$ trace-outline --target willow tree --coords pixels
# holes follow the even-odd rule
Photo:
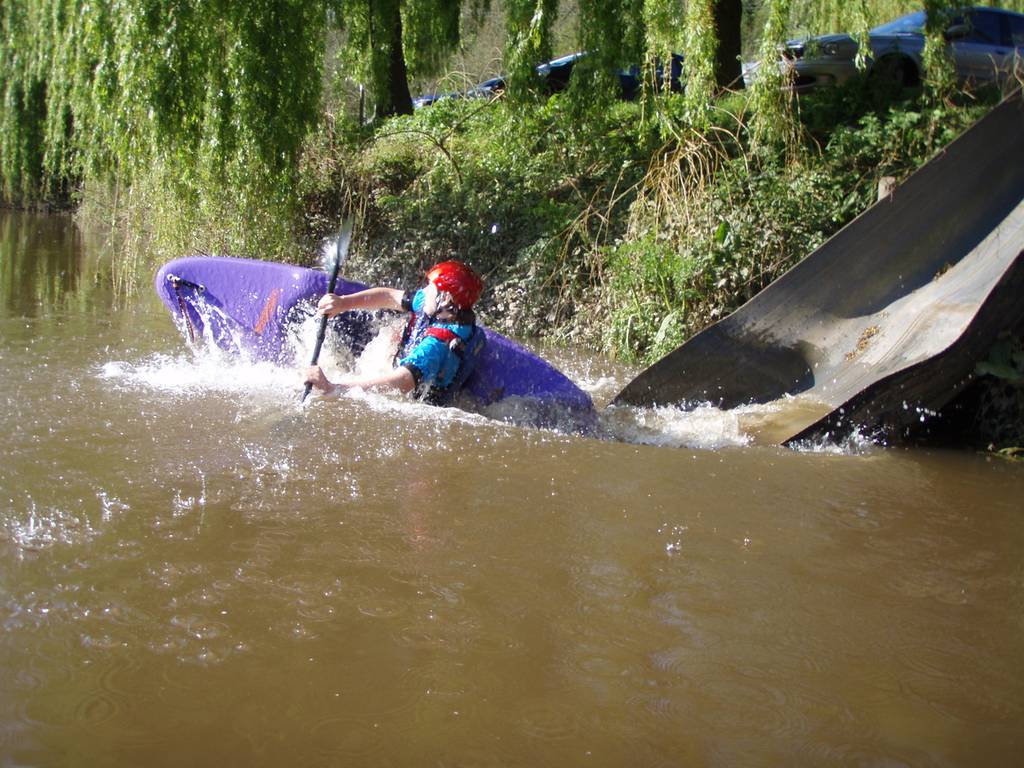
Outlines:
[[[269,193],[257,181],[270,183],[284,196],[304,138],[319,119],[326,33],[331,25],[346,27],[352,56],[375,96],[378,116],[411,111],[408,76],[436,71],[460,39],[461,11],[464,6],[479,13],[489,0],[5,0],[0,6],[0,150],[0,173],[6,199],[47,197],[84,179],[113,175],[130,183],[133,172],[159,163],[175,165],[183,181]]]
[[[407,114],[412,113],[412,104],[408,81],[408,74],[402,44],[402,30],[401,0],[343,0],[342,23],[348,34],[346,53],[348,67],[360,79],[368,83],[375,114],[382,117],[400,113]]]
[[[588,55],[575,66],[573,77],[574,89],[590,102],[598,92],[608,96],[616,91],[614,71],[641,64],[644,85],[650,93],[656,80],[668,78],[668,64],[673,53],[685,52],[687,79],[696,71],[698,80],[711,82],[709,87],[699,86],[695,89],[708,97],[725,88],[742,87],[740,59],[743,10],[742,0],[617,0],[578,0],[579,21],[577,43]],[[535,83],[535,66],[551,57],[551,34],[559,8],[558,0],[505,0],[508,34],[506,55],[513,95],[520,96],[530,91],[528,86]]]
[[[0,104],[0,175],[3,181],[3,197],[9,201],[33,197],[34,187],[41,176],[42,156],[42,144],[40,137],[45,116],[45,80],[32,72],[32,39],[25,29],[29,26],[25,4],[6,2],[0,8],[0,81],[4,87]]]
[[[786,86],[786,78],[779,66],[779,48],[785,40],[788,27],[791,0],[766,0],[767,12],[758,52],[757,73],[752,90],[752,102],[753,106],[752,125],[755,144],[783,143],[791,146],[796,128],[794,116],[790,107],[791,96]]]
[[[685,26],[686,78],[686,97],[690,114],[696,117],[705,114],[716,94],[726,89],[743,88],[740,58],[743,8],[741,0],[689,0],[686,5]]]
[[[925,35],[925,46],[923,56],[925,83],[927,89],[933,98],[940,99],[947,97],[954,89],[956,84],[956,76],[954,64],[950,55],[948,42],[945,38],[945,33],[950,21],[950,12],[967,4],[961,0],[925,0],[924,4],[926,12]]]
[[[114,176],[130,183],[133,174],[162,161],[176,164],[184,175],[202,166],[226,182],[253,183],[253,175],[267,177],[289,175],[304,137],[319,116],[323,52],[328,4],[318,0],[8,0],[3,5],[0,69],[6,93],[0,118],[0,139],[4,147],[3,177],[9,197],[15,180],[23,191],[51,189],[86,178]],[[32,145],[34,155],[7,149]]]
[[[710,108],[717,83],[715,68],[717,57],[718,42],[714,24],[713,0],[690,0],[687,4],[685,29],[686,69],[686,94],[687,108],[693,122],[698,125],[703,124]]]
[[[439,72],[462,39],[462,27],[466,19],[477,19],[489,8],[490,0],[340,0],[340,22],[347,32],[347,43],[343,54],[348,71],[369,86],[375,114],[379,117],[412,113],[412,102],[409,84],[411,78],[430,76]]]
[[[558,0],[505,0],[507,34],[505,59],[509,74],[509,88],[514,97],[522,97],[531,92],[536,82],[536,65],[551,58],[552,52],[552,29],[558,10]]]

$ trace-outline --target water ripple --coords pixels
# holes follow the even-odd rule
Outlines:
[[[518,729],[524,736],[544,742],[556,742],[577,738],[587,731],[580,711],[562,706],[556,702],[544,699],[539,701],[528,701],[520,704],[513,716],[513,721]]]
[[[320,758],[338,765],[373,765],[382,754],[392,734],[379,723],[369,719],[360,719],[349,717],[336,717],[320,720],[311,726],[308,736],[311,751]]]

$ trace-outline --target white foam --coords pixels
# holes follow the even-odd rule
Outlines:
[[[704,449],[714,449],[750,445],[751,437],[740,428],[740,410],[723,411],[708,404],[687,410],[671,407],[638,408],[627,406],[610,406],[602,412],[601,426],[615,439],[625,442],[665,447],[682,447]]]
[[[53,507],[40,508],[33,499],[29,499],[27,514],[21,519],[14,517],[6,518],[3,523],[7,536],[21,552],[43,549],[56,544],[70,544],[89,541],[95,537],[97,531],[84,513]]]
[[[608,405],[600,410],[595,437],[654,446],[713,450],[776,443],[775,432],[788,434],[787,413],[810,407],[797,399],[784,399],[775,403],[722,410],[707,403],[685,408],[667,407],[641,408]],[[222,350],[208,340],[176,355],[156,354],[137,362],[113,361],[102,364],[99,376],[128,386],[181,395],[216,393],[258,400],[271,407],[295,407],[302,363],[284,367]],[[359,400],[376,412],[401,414],[415,419],[458,420],[473,424],[500,422],[523,426],[542,426],[565,432],[591,434],[593,430],[580,428],[579,418],[554,419],[542,406],[509,398],[481,409],[461,402],[462,409],[437,409],[395,393],[367,392],[357,389],[346,392],[342,397]],[[378,375],[390,371],[403,325],[400,319],[384,325],[359,358],[326,344],[318,362],[332,381],[348,375]],[[576,359],[562,370],[598,403],[610,400],[625,384],[617,371],[592,371],[592,361]],[[310,359],[320,321],[311,314],[303,322],[293,325],[288,334],[290,358],[299,361]],[[794,446],[799,451],[843,454],[862,453],[872,442],[857,433],[841,442],[818,441]]]
[[[864,435],[859,430],[855,430],[842,439],[837,441],[824,437],[813,440],[807,440],[790,443],[788,447],[801,453],[806,453],[830,455],[846,455],[850,456],[867,454],[879,448],[879,443]]]
[[[99,377],[128,385],[174,394],[221,393],[250,396],[258,392],[273,393],[288,391],[294,394],[297,378],[295,371],[281,368],[270,363],[249,361],[236,356],[211,354],[205,346],[201,353],[175,355],[157,354],[137,362],[123,361],[110,361],[100,366]]]

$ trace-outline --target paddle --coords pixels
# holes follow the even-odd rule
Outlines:
[[[351,216],[344,219],[335,241],[335,257],[333,262],[331,275],[328,284],[327,293],[334,293],[337,281],[342,264],[346,258],[351,241],[353,224]],[[320,323],[310,365],[313,366],[317,365],[323,343],[325,338],[328,321],[329,317],[325,315],[320,318]],[[305,401],[312,388],[312,384],[307,382],[300,402]]]

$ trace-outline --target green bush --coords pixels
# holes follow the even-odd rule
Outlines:
[[[638,139],[639,105],[618,104],[582,120],[571,101],[557,96],[534,109],[466,100],[447,100],[409,116],[391,120],[347,162],[348,186],[367,190],[363,232],[374,251],[357,253],[350,267],[366,280],[415,280],[430,263],[447,258],[462,258],[482,270],[490,287],[481,308],[493,326],[524,335],[551,334],[573,315],[576,293],[594,288],[583,262],[595,240],[624,230],[630,198],[620,198],[644,176],[647,147]]]
[[[696,131],[681,97],[649,103],[587,103],[560,95],[532,107],[452,98],[369,130],[340,126],[308,141],[301,171],[304,210],[310,239],[332,227],[344,197],[362,211],[361,239],[346,269],[364,281],[415,284],[429,264],[448,257],[468,260],[484,273],[488,286],[480,311],[489,325],[513,334],[579,342],[621,358],[638,361],[654,360],[746,301],[874,202],[880,176],[905,177],[983,112],[991,101],[930,106],[912,92],[901,102],[882,102],[865,81],[800,100],[800,146],[752,145],[747,94],[729,95],[701,118],[705,128]]]
[[[231,3],[231,12],[167,0],[144,3],[99,2],[90,14],[82,3],[21,0],[0,10],[0,68],[5,74],[0,115],[0,198],[13,203],[74,197],[81,215],[130,232],[120,274],[136,271],[146,285],[153,261],[196,249],[309,263],[344,209],[359,212],[358,238],[346,271],[363,281],[414,284],[431,263],[454,256],[475,264],[488,281],[480,313],[490,325],[516,335],[575,341],[633,361],[654,359],[744,302],[872,203],[880,176],[903,178],[989,107],[992,94],[936,100],[923,90],[898,94],[881,94],[863,79],[800,99],[791,113],[776,91],[720,96],[705,110],[692,98],[665,94],[626,104],[580,84],[548,99],[521,102],[453,99],[366,127],[321,97],[325,41],[334,24],[316,3],[288,3],[287,23],[278,23],[279,3]],[[784,130],[773,132],[767,106],[756,125],[755,106],[766,98],[785,112]],[[602,34],[619,29],[613,17]]]
[[[881,176],[904,178],[984,112],[992,99],[926,107],[919,98],[879,105],[866,83],[853,84],[801,101],[802,145],[795,159],[788,147],[749,149],[749,131],[740,119],[729,121],[744,110],[719,111],[718,130],[726,139],[713,146],[707,142],[716,132],[690,138],[652,168],[646,186],[634,203],[629,238],[606,249],[607,263],[604,303],[612,307],[610,322],[602,336],[605,351],[631,360],[648,361],[659,358],[693,334],[739,307],[874,202]]]

